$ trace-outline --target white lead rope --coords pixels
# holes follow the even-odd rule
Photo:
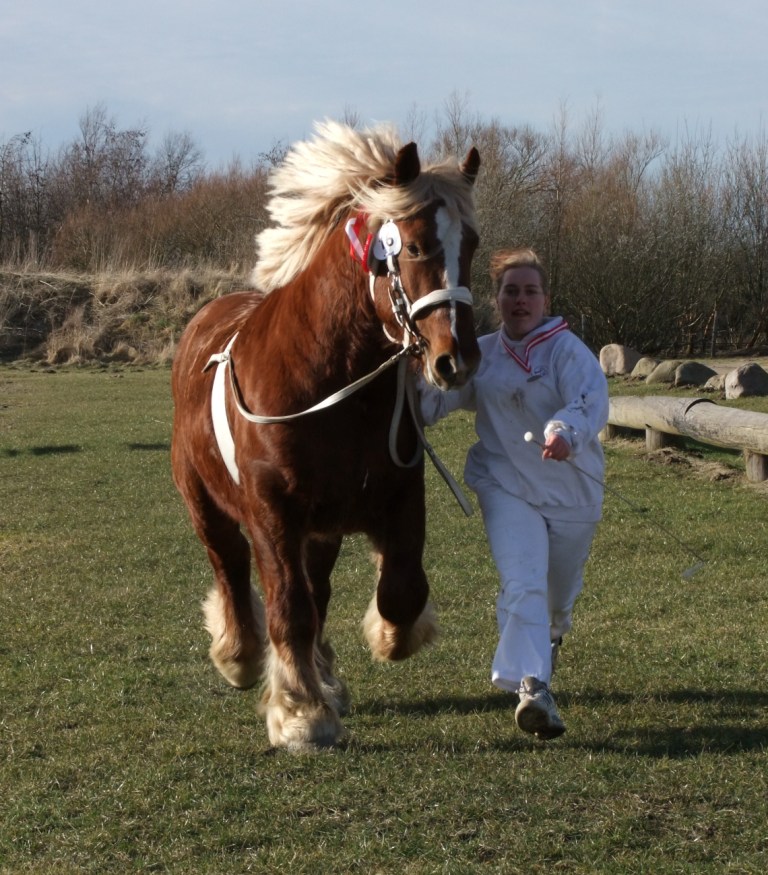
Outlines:
[[[437,470],[453,494],[464,513],[468,517],[473,515],[474,511],[471,504],[455,479],[439,457],[434,449],[427,440],[423,429],[420,408],[417,402],[414,379],[406,380],[406,393],[415,429],[422,445]]]

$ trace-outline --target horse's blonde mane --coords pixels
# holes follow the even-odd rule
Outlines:
[[[282,165],[273,172],[270,181],[271,198],[267,208],[273,224],[257,236],[258,261],[252,275],[254,285],[266,292],[283,286],[308,267],[320,248],[343,216],[353,211],[366,212],[370,228],[374,229],[387,219],[404,218],[439,196],[474,226],[474,211],[471,188],[455,161],[425,166],[414,182],[399,186],[383,184],[393,176],[396,156],[402,145],[394,127],[386,125],[360,131],[332,121],[316,124],[314,139],[295,144],[288,152]]]

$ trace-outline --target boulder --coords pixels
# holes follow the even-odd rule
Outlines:
[[[768,373],[758,364],[750,362],[728,373],[725,379],[725,399],[733,399],[742,397],[768,395]]]
[[[655,383],[673,383],[675,379],[675,375],[677,368],[683,363],[679,360],[666,360],[660,362],[657,366],[646,378],[646,382],[650,384]]]
[[[631,375],[633,378],[644,379],[650,375],[660,363],[658,359],[647,357],[641,357],[632,370]]]
[[[708,379],[702,388],[704,391],[715,392],[723,392],[725,385],[725,374],[716,373]]]
[[[716,375],[717,372],[713,369],[702,363],[694,361],[685,361],[676,368],[674,378],[674,384],[676,387],[687,386],[703,386],[711,377]]]
[[[631,348],[620,344],[610,344],[605,346],[600,350],[599,359],[602,370],[606,376],[626,375],[631,373],[633,369],[642,356],[637,352]]]

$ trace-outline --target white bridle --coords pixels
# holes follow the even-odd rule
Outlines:
[[[423,343],[416,321],[425,311],[441,304],[450,303],[452,310],[452,324],[455,324],[455,303],[462,303],[472,306],[474,297],[466,286],[436,289],[412,303],[401,281],[397,258],[402,249],[402,240],[396,223],[390,219],[383,223],[375,235],[370,235],[364,248],[360,243],[358,232],[362,220],[359,216],[348,221],[345,227],[351,250],[369,274],[369,288],[372,299],[375,300],[375,274],[368,266],[369,253],[378,261],[386,264],[390,284],[389,293],[394,319],[403,330],[402,347],[408,348],[415,344],[421,352]],[[394,343],[398,342],[387,330],[386,325],[382,325],[383,330],[389,340]]]

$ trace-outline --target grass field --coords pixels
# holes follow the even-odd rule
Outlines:
[[[172,411],[168,369],[100,368],[25,369],[5,366],[0,375],[0,873],[348,873],[762,873],[768,869],[768,529],[768,491],[743,482],[737,455],[706,450],[647,459],[641,441],[621,440],[606,445],[608,483],[645,508],[661,530],[608,494],[574,629],[562,652],[554,688],[569,732],[556,742],[541,744],[516,731],[509,698],[489,685],[489,665],[495,643],[495,578],[478,515],[466,520],[434,470],[428,469],[429,530],[426,563],[444,634],[438,644],[402,665],[375,665],[362,641],[359,624],[371,594],[373,574],[363,539],[348,540],[335,573],[329,632],[354,698],[346,745],[328,753],[297,755],[270,749],[254,693],[229,689],[209,664],[199,605],[210,583],[209,566],[171,482],[168,455]],[[470,417],[458,414],[430,432],[432,443],[457,475],[472,434]],[[680,577],[692,560],[666,530],[709,560],[705,569],[688,581]]]

